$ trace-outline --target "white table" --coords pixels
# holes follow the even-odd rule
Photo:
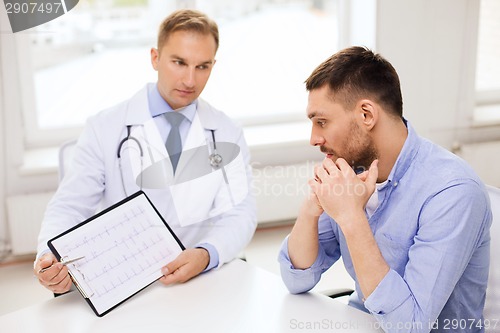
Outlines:
[[[239,260],[235,260],[219,269],[208,272],[186,283],[167,287],[156,282],[101,318],[97,317],[78,292],[74,292],[4,315],[0,317],[0,331],[12,333],[17,332],[62,332],[66,333],[79,332],[142,332],[223,332],[247,332],[251,333],[272,332],[334,332],[338,331],[353,332],[380,332],[375,319],[368,314],[320,294],[308,293],[300,295],[290,295],[278,276]]]

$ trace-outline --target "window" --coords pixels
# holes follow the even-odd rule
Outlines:
[[[477,106],[474,115],[474,123],[479,124],[500,123],[500,2],[496,0],[481,0],[480,7],[478,44],[476,78],[476,82]]]
[[[31,67],[24,69],[23,99],[34,101],[24,107],[27,130],[27,142],[29,146],[56,144],[76,136],[88,116],[128,98],[148,82],[156,82],[156,73],[150,65],[150,48],[156,45],[157,28],[162,19],[175,9],[188,6],[202,10],[218,22],[221,37],[216,66],[202,96],[216,107],[248,124],[258,124],[280,121],[304,119],[307,96],[303,82],[318,64],[338,49],[338,32],[335,1],[321,0],[253,0],[240,1],[222,0],[216,1],[106,0],[82,1],[66,15],[33,29],[19,38],[28,38],[29,42],[19,42],[21,53],[24,47],[29,50]]]

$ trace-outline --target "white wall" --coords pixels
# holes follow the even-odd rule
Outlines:
[[[390,59],[400,75],[403,94],[405,114],[421,134],[446,147],[450,148],[454,140],[458,140],[458,132],[454,130],[468,125],[467,115],[472,112],[474,105],[474,91],[479,9],[479,0],[415,0],[411,1],[379,0],[377,10],[378,14],[377,27],[377,51]]]
[[[4,241],[7,237],[6,210],[5,200],[7,195],[7,182],[8,174],[7,169],[9,168],[10,162],[7,153],[8,121],[6,109],[8,111],[7,98],[6,98],[8,91],[5,78],[9,75],[8,70],[5,66],[0,66],[0,176],[0,197],[1,201],[0,210],[0,249],[3,249]],[[8,38],[6,38],[9,34],[0,33],[0,59],[8,58],[8,51],[12,44],[10,44]],[[8,24],[7,15],[2,12],[0,14],[0,32],[11,30]]]
[[[5,152],[5,137],[6,133],[5,129],[6,125],[5,112],[4,113],[5,108],[3,94],[3,77],[2,66],[0,66],[0,199],[2,204],[0,204],[0,250],[2,247],[3,241],[6,236],[6,224],[1,222],[6,221],[6,215],[5,204],[3,204],[5,201],[5,190],[6,170],[7,160]],[[4,31],[4,20],[0,20],[0,31]],[[0,45],[0,57],[2,57],[3,50],[1,42]]]

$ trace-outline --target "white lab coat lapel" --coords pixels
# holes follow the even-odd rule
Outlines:
[[[197,111],[194,117],[185,142],[183,146],[183,154],[181,154],[175,176],[176,180],[181,179],[186,179],[186,173],[189,173],[193,167],[206,167],[204,166],[196,166],[190,165],[191,162],[196,163],[200,162],[196,159],[194,159],[195,155],[191,153],[184,154],[184,152],[199,148],[204,149],[206,148],[207,156],[210,154],[212,141],[210,131],[217,128],[214,118],[214,116],[207,103],[200,99],[198,101]],[[206,163],[209,163],[207,159]]]
[[[180,225],[184,226],[203,221],[211,217],[214,201],[219,192],[223,183],[222,174],[219,172],[213,172],[210,166],[208,172],[201,176],[185,181],[171,185],[171,191],[175,209]],[[209,164],[208,158],[201,161],[192,154],[184,154],[184,152],[201,147],[206,150],[208,156],[210,150],[209,146],[212,142],[210,130],[216,130],[215,117],[207,104],[203,101],[199,99],[198,104],[197,112],[194,118],[180,158],[175,178],[186,180],[186,173],[192,172],[193,168],[201,168],[206,169]],[[207,163],[202,165],[193,165],[193,163]]]
[[[128,195],[140,189],[142,181],[142,188],[161,188],[166,189],[172,182],[173,172],[170,160],[163,141],[156,125],[150,114],[147,91],[146,87],[136,94],[127,104],[127,110],[125,122],[125,126],[131,126],[131,137],[135,138],[140,142],[140,146],[142,150],[142,159],[137,157],[137,152],[133,154],[127,153],[127,149],[121,149],[124,153],[122,156],[122,168],[127,175],[125,183]],[[129,139],[127,145],[135,145]],[[126,137],[126,129],[123,136]],[[127,171],[127,164],[129,167]]]
[[[204,128],[201,123],[200,118],[197,111],[194,117],[184,144],[182,148],[183,152],[180,157],[177,169],[175,178],[181,178],[184,172],[189,172],[188,167],[189,163],[193,156],[192,154],[184,154],[184,152],[202,146],[206,145],[206,137]]]

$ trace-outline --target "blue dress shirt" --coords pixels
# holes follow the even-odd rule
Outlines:
[[[356,292],[351,296],[350,304],[374,315],[383,329],[388,332],[483,332],[483,311],[489,266],[490,228],[492,217],[487,193],[481,181],[463,160],[442,148],[418,136],[408,122],[408,137],[385,185],[378,189],[379,205],[368,221],[381,252],[390,269],[374,291],[364,302],[344,236],[336,222],[324,212],[319,219],[319,252],[316,260],[310,268],[303,270],[293,268],[288,253],[288,238],[284,241],[279,257],[282,277],[289,290],[293,293],[306,292],[315,286],[324,272],[342,257],[346,269],[355,282]]]
[[[167,112],[175,112],[160,94],[156,85],[151,85],[148,91],[148,99],[149,109],[161,136],[163,141],[166,142],[171,126],[165,117],[161,116]],[[179,128],[182,144],[184,145],[192,122],[195,116],[197,108],[197,99],[181,110],[178,111],[187,118],[180,124]],[[205,270],[205,272],[215,267],[219,264],[219,256],[217,250],[213,245],[206,243],[201,243],[194,247],[206,249],[209,253],[210,261]]]

